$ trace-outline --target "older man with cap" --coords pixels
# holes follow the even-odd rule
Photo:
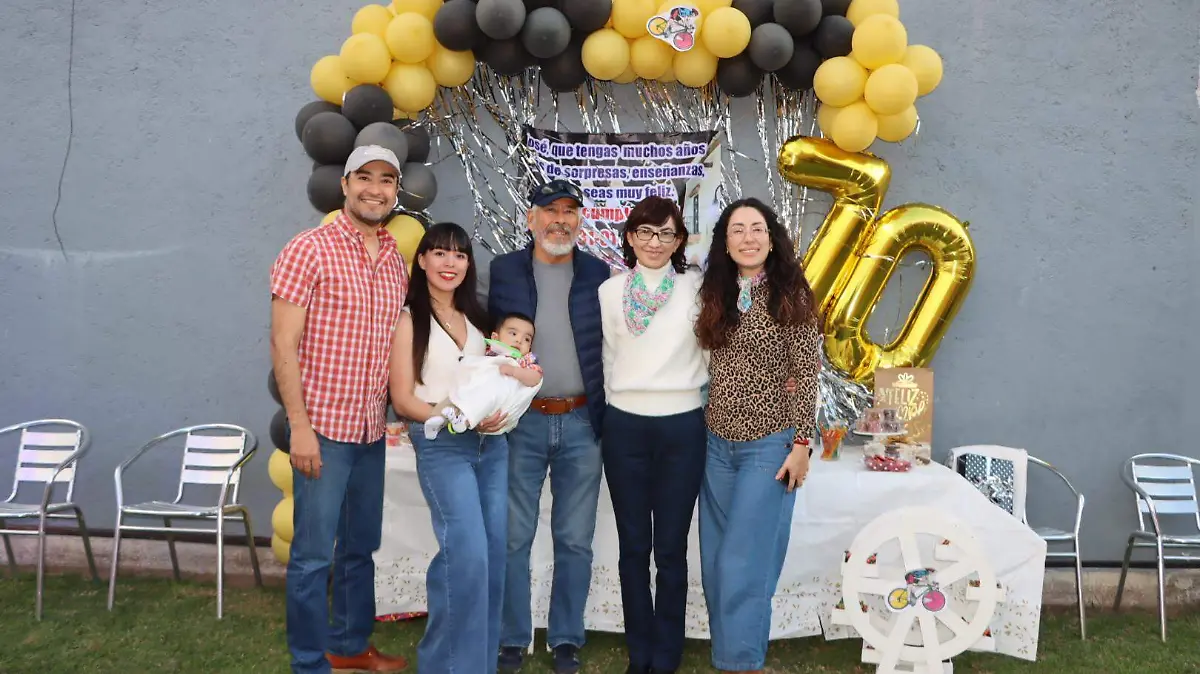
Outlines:
[[[599,435],[605,405],[601,355],[602,341],[598,288],[611,274],[605,262],[576,248],[583,195],[579,187],[565,180],[552,180],[533,189],[526,223],[534,238],[528,247],[493,259],[490,269],[489,310],[494,317],[516,312],[535,318],[537,347],[544,374],[540,395],[509,436],[509,507],[507,572],[501,631],[500,671],[518,671],[532,638],[530,552],[537,525],[541,492],[549,470],[553,501],[551,524],[554,553],[554,572],[549,614],[548,642],[554,653],[554,672],[570,674],[579,670],[578,650],[585,642],[584,617],[591,577],[592,547],[602,469]]]
[[[357,147],[346,161],[342,182],[345,199],[341,213],[330,223],[297,234],[283,249],[271,271],[271,352],[274,371],[288,419],[294,492],[294,531],[287,571],[287,636],[294,673],[346,671],[396,672],[408,666],[403,658],[383,655],[370,644],[375,614],[373,552],[380,546],[385,466],[386,399],[390,345],[407,291],[407,273],[393,237],[383,227],[396,204],[401,168],[395,153],[380,146]],[[328,589],[331,564],[333,568],[331,605]]]

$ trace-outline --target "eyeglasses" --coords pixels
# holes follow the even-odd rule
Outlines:
[[[759,238],[764,238],[769,236],[769,228],[765,225],[760,225],[756,224],[748,228],[741,225],[730,227],[728,230],[728,235],[738,238],[744,238],[748,237]]]
[[[659,231],[646,228],[639,228],[634,230],[634,236],[640,241],[645,242],[649,242],[653,237],[657,236],[660,242],[668,245],[674,242],[678,236],[677,232],[670,230],[665,230]]]

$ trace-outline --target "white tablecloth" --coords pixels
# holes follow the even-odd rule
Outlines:
[[[971,485],[940,464],[916,467],[907,475],[866,471],[856,448],[847,447],[840,461],[825,462],[814,458],[810,475],[797,497],[790,546],[774,604],[771,639],[825,635],[827,639],[856,637],[852,629],[830,625],[829,614],[840,598],[840,563],[856,534],[875,517],[901,506],[929,506],[965,521],[975,533],[1007,593],[1007,601],[999,605],[991,627],[998,652],[1034,661],[1038,642],[1046,545],[1031,529],[991,503]],[[405,442],[388,452],[382,547],[376,555],[377,614],[425,611],[424,573],[437,548],[428,513],[417,479],[411,446]],[[602,484],[594,546],[593,576],[586,623],[589,630],[623,632],[623,622],[617,565],[620,552],[607,484]],[[546,625],[552,574],[552,551],[549,533],[550,499],[547,481],[539,527],[532,554],[534,622],[538,628]],[[708,639],[707,618],[700,578],[697,520],[693,520],[688,561],[690,567],[687,637]]]

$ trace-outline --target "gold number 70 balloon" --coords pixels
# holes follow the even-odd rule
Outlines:
[[[823,316],[826,354],[831,364],[847,373],[850,378],[869,385],[876,368],[927,366],[970,288],[976,256],[966,225],[939,207],[918,203],[903,205],[879,215],[890,178],[888,163],[874,156],[841,151],[829,140],[795,136],[782,146],[778,166],[787,181],[833,194],[834,204],[814,238],[802,263]],[[879,346],[866,333],[867,322],[902,256],[911,251],[924,251],[932,261],[932,272],[900,331],[890,343]]]

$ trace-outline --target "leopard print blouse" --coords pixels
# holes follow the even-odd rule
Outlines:
[[[739,442],[756,440],[788,428],[794,428],[796,439],[812,438],[816,435],[815,419],[820,363],[821,334],[815,325],[780,327],[771,317],[767,310],[768,289],[766,283],[753,287],[751,309],[743,315],[728,344],[711,352],[709,395],[706,418],[709,430],[721,438]],[[797,392],[789,395],[784,385],[789,376],[796,378]]]

